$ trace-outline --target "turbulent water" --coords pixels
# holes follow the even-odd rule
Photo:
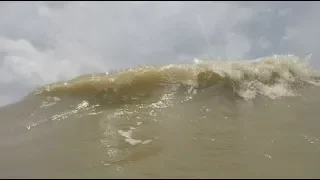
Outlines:
[[[307,59],[301,59],[295,56],[285,55],[267,57],[250,61],[215,61],[195,60],[194,64],[158,66],[146,66],[114,72],[85,75],[69,81],[51,84],[37,89],[17,103],[9,105],[0,109],[1,124],[0,129],[0,178],[7,178],[59,178],[66,178],[157,177],[304,177],[319,178],[320,146],[319,116],[320,98],[320,74],[308,66]]]

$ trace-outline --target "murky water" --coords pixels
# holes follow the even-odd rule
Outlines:
[[[253,99],[247,100],[231,91],[216,86],[200,89],[195,93],[191,94],[183,90],[171,90],[176,86],[167,86],[170,90],[166,89],[155,95],[150,95],[142,101],[131,101],[127,103],[110,104],[95,100],[89,100],[83,96],[65,96],[31,95],[19,102],[0,109],[1,124],[0,129],[0,178],[80,178],[143,177],[156,178],[163,177],[214,178],[223,177],[294,178],[320,178],[318,167],[320,159],[320,139],[319,122],[320,88],[313,86],[306,86],[295,91],[295,95],[280,94],[287,91],[277,91],[281,96],[257,96]]]

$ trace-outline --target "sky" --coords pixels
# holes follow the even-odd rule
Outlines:
[[[313,55],[310,60],[311,67],[319,68],[320,44],[317,38],[320,31],[320,25],[318,21],[320,17],[320,2],[222,2],[121,2],[75,2],[15,2],[11,2],[0,2],[0,106],[17,101],[38,86],[75,77],[82,74],[134,67],[138,65],[149,64],[190,63],[196,58],[215,59],[219,58],[232,59],[253,59],[276,54],[293,54],[299,56]]]

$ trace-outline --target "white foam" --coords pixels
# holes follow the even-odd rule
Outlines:
[[[227,63],[223,61],[208,61],[196,60],[195,63],[201,70],[212,70],[224,77],[230,78],[234,82],[240,86],[235,90],[240,96],[248,100],[252,100],[259,94],[274,99],[285,96],[296,96],[296,94],[291,87],[292,83],[306,82],[313,85],[320,85],[320,83],[313,80],[313,77],[318,77],[317,74],[308,67],[306,61],[295,56],[291,55],[275,55],[268,57],[260,58],[259,60],[241,61],[233,61]],[[280,76],[275,79],[274,75]],[[274,83],[265,83],[271,81]]]
[[[41,120],[37,122],[31,122],[27,124],[29,125],[26,125],[26,128],[29,130],[34,127],[38,125],[47,121],[47,119],[42,119],[44,120]]]
[[[79,104],[78,104],[76,109],[79,109],[77,110],[82,109],[89,106],[89,103],[87,101],[83,101]]]
[[[267,154],[265,154],[265,158],[266,157],[270,159],[272,159],[272,156],[271,156]]]
[[[132,145],[136,145],[141,143],[143,141],[139,140],[131,139],[127,138],[129,139],[125,139],[125,141]]]
[[[131,138],[132,132],[132,130],[126,131],[128,132],[121,130],[117,131],[119,132],[119,134],[127,138]]]
[[[43,101],[41,106],[39,107],[41,108],[48,107],[54,105],[61,100],[59,99],[61,98],[55,97],[47,97],[46,100]]]
[[[146,140],[141,143],[143,144],[148,144],[152,142],[152,140]]]
[[[119,130],[118,129],[119,134],[126,138],[125,141],[126,142],[132,145],[136,145],[141,143],[142,142],[141,140],[137,140],[132,138],[132,130],[127,131]]]
[[[97,115],[102,113],[102,111],[98,111],[100,112],[96,112],[88,113],[88,115]]]

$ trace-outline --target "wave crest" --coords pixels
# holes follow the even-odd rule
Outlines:
[[[190,93],[194,93],[198,90],[207,88],[219,85],[219,87],[230,89],[238,96],[248,100],[254,99],[258,95],[266,96],[273,99],[284,96],[292,96],[297,95],[296,90],[307,85],[318,85],[319,75],[308,67],[307,60],[291,55],[275,55],[254,60],[232,61],[209,61],[196,59],[193,64],[177,65],[170,65],[158,67],[156,66],[142,66],[135,69],[122,70],[112,73],[91,74],[78,77],[69,81],[55,83],[36,89],[34,93],[39,95],[69,95],[74,96],[79,95],[81,96],[86,95],[98,97],[104,99],[112,98],[121,99],[133,99],[137,97],[147,97],[156,91],[168,87],[174,87],[173,90],[185,90]]]

